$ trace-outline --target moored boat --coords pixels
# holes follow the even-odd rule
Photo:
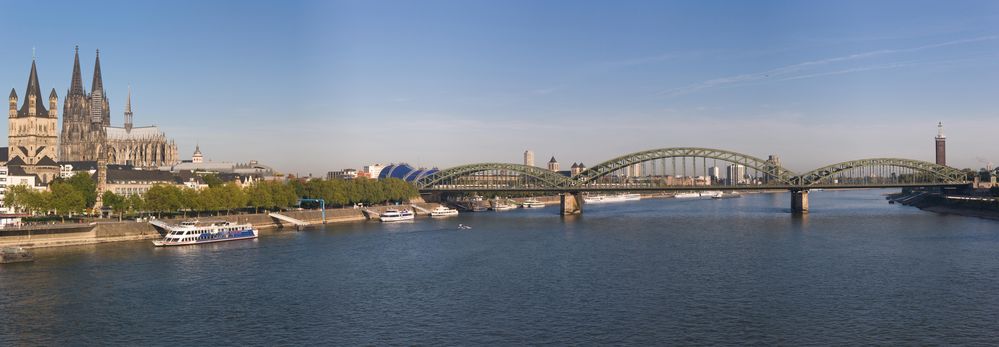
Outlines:
[[[19,247],[8,247],[0,249],[0,263],[9,263],[26,262],[30,262],[34,261],[33,254],[25,248]]]
[[[681,199],[710,199],[722,196],[722,192],[703,191],[701,192],[688,192],[678,193],[674,195],[674,198]]]
[[[430,214],[432,218],[433,217],[441,217],[456,216],[459,214],[458,210],[441,205],[432,210]]]
[[[545,203],[541,202],[536,199],[531,198],[524,201],[519,205],[523,208],[542,208],[546,206]]]
[[[395,222],[413,220],[415,219],[415,214],[411,211],[407,209],[399,210],[390,209],[379,215],[379,217],[382,222]]]
[[[198,244],[258,238],[258,230],[254,229],[250,223],[234,223],[226,221],[219,221],[203,223],[196,221],[185,221],[176,226],[170,227],[166,235],[163,240],[152,241],[154,245],[158,247],[192,245]]]
[[[641,200],[641,194],[617,194],[615,195],[599,195],[587,196],[583,198],[585,203],[608,203],[615,202],[636,201]]]

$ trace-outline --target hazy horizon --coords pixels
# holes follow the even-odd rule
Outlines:
[[[762,157],[776,153],[786,167],[799,172],[846,160],[875,157],[899,157],[932,161],[937,122],[944,122],[950,166],[978,168],[999,160],[999,142],[989,127],[999,110],[999,3],[986,1],[955,4],[905,1],[795,2],[534,2],[530,1],[332,2],[161,3],[101,2],[8,3],[1,26],[9,33],[0,79],[23,97],[34,47],[43,94],[57,89],[61,124],[63,100],[70,82],[74,46],[79,45],[85,86],[90,87],[95,50],[100,48],[102,72],[111,105],[112,125],[120,125],[128,86],[132,85],[135,125],[156,125],[177,141],[182,159],[188,159],[198,143],[207,159],[217,161],[258,160],[284,173],[323,175],[328,171],[376,163],[407,162],[414,165],[444,167],[475,162],[521,162],[523,150],[533,149],[538,166],[554,155],[565,169],[574,162],[593,164],[627,153],[662,147],[711,147]]]

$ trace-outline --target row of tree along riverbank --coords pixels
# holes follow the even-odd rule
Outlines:
[[[303,182],[297,180],[279,181],[260,181],[247,185],[240,185],[234,182],[222,182],[212,175],[207,175],[203,178],[209,187],[201,189],[187,188],[175,185],[154,185],[142,195],[120,195],[108,190],[99,195],[92,179],[86,174],[80,173],[68,179],[58,179],[51,184],[48,190],[39,190],[20,185],[9,187],[4,199],[5,205],[39,216],[38,220],[53,219],[64,221],[69,217],[84,215],[98,215],[94,208],[99,198],[106,210],[123,219],[128,217],[212,214],[220,215],[238,212],[281,210],[297,206],[301,198],[322,199],[329,207],[341,207],[362,204],[366,205],[405,202],[418,197],[419,193],[414,186],[397,179],[374,180],[370,179],[338,180],[327,180],[315,179]]]

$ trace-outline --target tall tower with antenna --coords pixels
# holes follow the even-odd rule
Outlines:
[[[939,165],[946,165],[946,137],[944,134],[943,129],[942,122],[938,122],[938,133],[935,139],[935,163]]]

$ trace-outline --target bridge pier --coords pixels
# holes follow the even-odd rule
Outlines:
[[[560,195],[560,214],[564,216],[567,215],[571,215],[580,214],[582,211],[582,195],[578,193],[574,192],[565,192]]]
[[[791,192],[791,210],[792,214],[807,214],[809,209],[808,194],[808,189],[792,189]]]

